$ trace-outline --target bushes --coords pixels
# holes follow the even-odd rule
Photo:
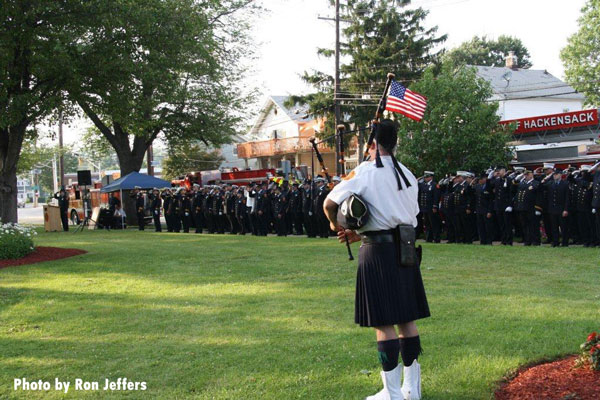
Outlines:
[[[8,223],[0,225],[0,259],[14,259],[21,258],[31,253],[34,249],[33,236],[37,234],[33,229],[16,224]]]

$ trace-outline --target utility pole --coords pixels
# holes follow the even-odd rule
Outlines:
[[[343,122],[341,116],[341,109],[339,97],[340,89],[340,21],[350,22],[349,21],[340,19],[340,0],[335,0],[335,18],[318,17],[319,19],[326,20],[334,20],[335,24],[335,57],[334,90],[334,124],[337,133],[337,126]],[[341,169],[339,161],[339,153],[338,136],[336,133],[334,146],[335,150],[335,155],[336,175],[341,175]]]
[[[59,135],[59,162],[60,182],[61,187],[65,186],[64,169],[64,164],[63,141],[63,117],[62,110],[59,114],[58,137]]]
[[[336,38],[335,47],[335,76],[334,99],[334,110],[335,118],[334,125],[336,129],[341,122],[341,114],[339,97],[340,87],[340,17],[339,13],[340,9],[340,0],[335,0],[335,6],[336,10],[335,21]],[[337,143],[335,147],[336,173],[338,176],[342,175],[339,150]],[[340,141],[340,135],[336,135],[336,139]]]
[[[151,144],[148,148],[147,153],[147,172],[149,176],[154,176],[154,167],[152,166],[153,160],[153,149]]]

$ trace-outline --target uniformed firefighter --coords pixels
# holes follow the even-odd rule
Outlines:
[[[135,204],[138,227],[139,230],[144,230],[145,222],[144,217],[145,219],[145,211],[146,199],[143,192],[142,192],[140,187],[136,186],[130,196],[132,198],[135,200]]]
[[[63,227],[63,231],[68,231],[69,229],[68,223],[69,201],[69,196],[65,189],[61,188],[59,192],[55,193],[53,197],[58,200],[59,209],[61,218],[61,222]]]
[[[562,246],[567,247],[569,243],[568,223],[569,209],[569,184],[562,177],[563,171],[559,169],[555,169],[552,175],[552,178],[544,183],[544,187],[547,197],[547,212],[550,220],[548,230],[552,231],[548,237],[552,237],[552,247],[557,247],[561,243],[560,239],[562,238]]]
[[[454,196],[453,189],[455,177],[445,177],[440,185],[441,192],[440,211],[448,243],[456,243],[456,236],[454,206]]]
[[[194,184],[194,192],[192,202],[192,206],[195,228],[195,233],[202,233],[204,225],[203,204],[203,191],[198,184]]]
[[[492,212],[493,208],[492,188],[490,182],[488,182],[488,174],[482,174],[479,178],[474,191],[475,204],[474,209],[475,213],[477,230],[480,242],[483,245],[491,245],[493,240],[494,233],[493,216]]]
[[[469,216],[471,213],[471,205],[472,187],[467,183],[466,179],[470,173],[466,171],[457,171],[457,175],[455,180],[455,184],[453,188],[454,212],[454,220],[456,240],[457,243],[472,243],[473,237],[473,229]]]
[[[542,199],[540,187],[540,182],[534,179],[532,171],[527,170],[522,175],[518,184],[517,190],[513,200],[513,205],[508,207],[506,211],[510,212],[514,211],[517,215],[521,225],[523,233],[523,242],[525,246],[536,245],[540,245],[540,220],[542,208],[541,205]]]
[[[440,243],[441,239],[441,223],[439,215],[440,190],[436,182],[433,180],[434,172],[425,170],[423,179],[419,184],[419,206],[423,220],[423,224],[426,234],[426,241]]]
[[[161,193],[161,197],[163,201],[163,213],[167,227],[167,232],[173,232],[173,221],[172,217],[173,207],[172,202],[173,204],[173,197],[172,193],[170,189],[166,189]]]
[[[506,211],[507,208],[511,206],[514,195],[515,185],[513,185],[514,174],[508,175],[505,167],[498,167],[495,174],[488,175],[493,194],[493,208],[496,216],[496,220],[499,231],[501,243],[503,245],[513,245],[513,232],[512,213]]]
[[[155,232],[161,232],[162,230],[160,218],[161,212],[161,206],[162,202],[160,197],[160,193],[158,188],[154,188],[150,195],[150,211],[151,211],[155,228]]]

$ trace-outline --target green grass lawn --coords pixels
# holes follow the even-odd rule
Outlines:
[[[78,234],[66,233],[41,234],[35,239],[39,245],[87,249],[88,254],[58,261],[0,269],[0,398],[10,398],[313,399],[361,399],[381,389],[374,333],[353,323],[356,262],[348,262],[345,248],[333,240],[293,238],[124,232],[86,231]],[[425,246],[422,270],[433,317],[418,322],[425,354],[421,356],[424,399],[490,399],[499,380],[522,364],[575,352],[590,331],[600,328],[600,249],[569,248],[561,249],[441,244]],[[146,392],[75,392],[73,388],[75,378],[102,382],[120,377],[147,382]],[[13,392],[13,378],[54,381],[55,377],[72,382],[70,392]]]

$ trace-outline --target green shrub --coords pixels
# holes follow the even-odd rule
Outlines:
[[[0,225],[0,259],[16,259],[21,258],[31,253],[34,249],[33,236],[37,234],[32,228],[10,223]]]

